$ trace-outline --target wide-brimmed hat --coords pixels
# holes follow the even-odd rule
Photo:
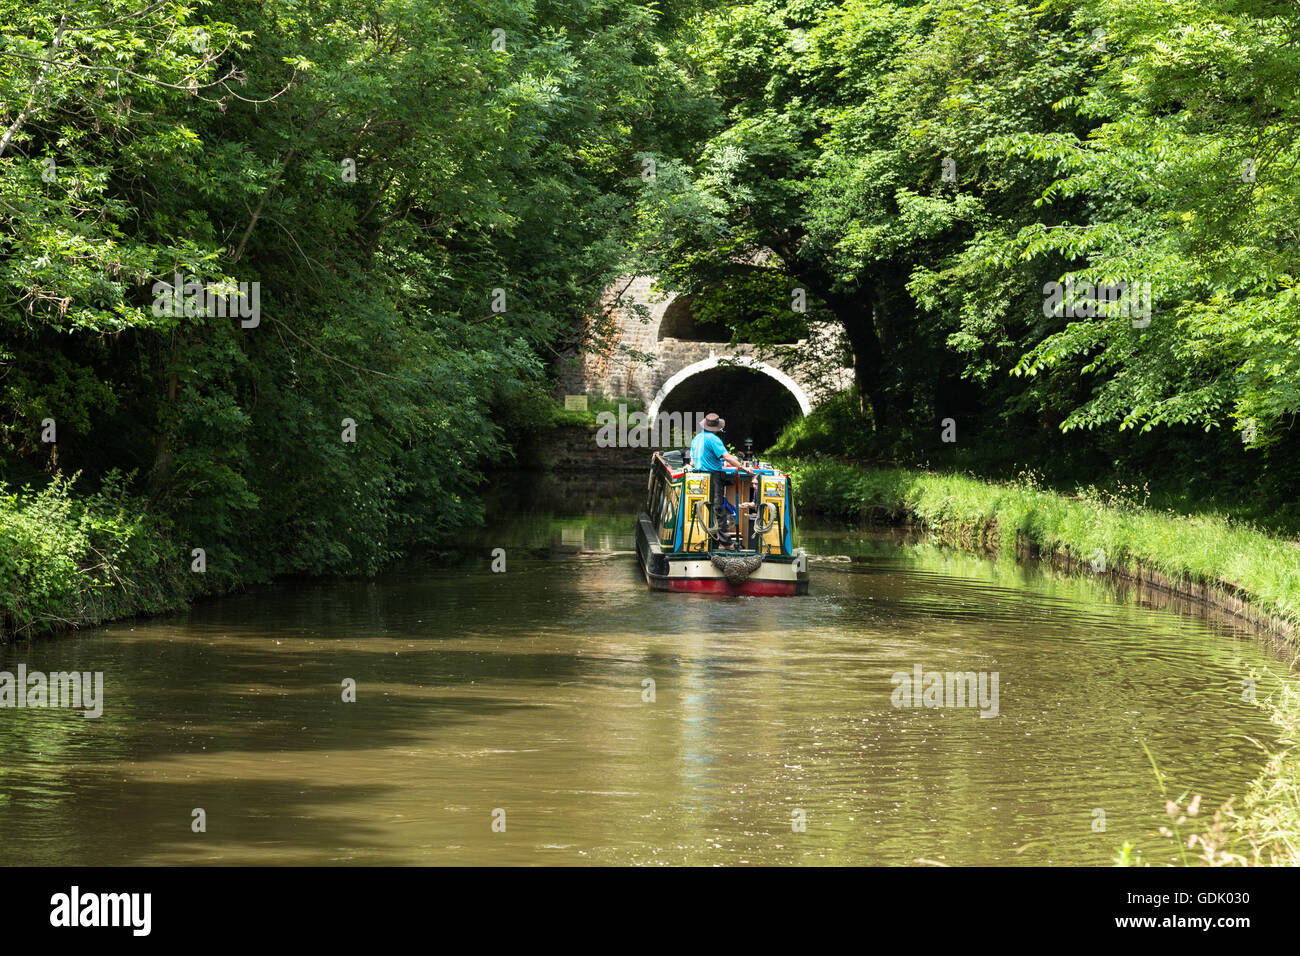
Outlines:
[[[720,417],[715,413],[710,413],[700,421],[700,427],[711,432],[723,432],[725,425],[725,420]]]

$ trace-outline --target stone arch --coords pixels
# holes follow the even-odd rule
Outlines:
[[[789,376],[776,367],[744,355],[734,356],[713,356],[686,366],[669,378],[657,392],[648,408],[648,420],[654,422],[664,400],[678,384],[697,374],[714,368],[743,367],[764,373],[775,380],[793,394],[804,417],[808,416],[812,409],[812,402],[802,387]]]

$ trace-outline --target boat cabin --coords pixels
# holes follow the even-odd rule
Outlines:
[[[790,477],[765,461],[749,460],[744,469],[724,468],[721,472],[723,513],[715,513],[712,483],[719,480],[718,474],[691,469],[683,451],[668,451],[652,455],[645,508],[637,523],[637,554],[648,583],[656,589],[749,595],[806,593],[808,581],[805,554],[794,547],[794,509]]]

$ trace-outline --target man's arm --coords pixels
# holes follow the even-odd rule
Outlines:
[[[736,456],[724,451],[721,455],[722,460],[728,465],[739,470],[747,470],[744,465]]]

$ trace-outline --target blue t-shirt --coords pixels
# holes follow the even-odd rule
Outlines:
[[[708,471],[718,471],[723,469],[725,465],[721,457],[726,451],[725,445],[715,433],[707,431],[702,431],[694,437],[691,446],[691,458],[694,469]]]

